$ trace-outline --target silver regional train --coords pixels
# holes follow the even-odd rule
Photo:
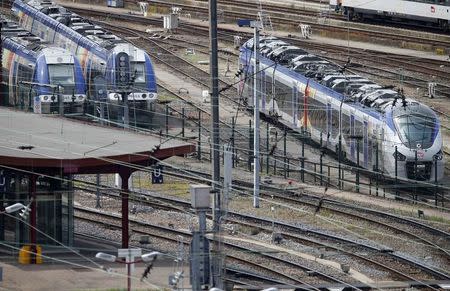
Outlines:
[[[355,163],[359,161],[361,166],[369,170],[377,170],[389,175],[415,180],[435,182],[443,178],[444,168],[440,122],[434,111],[427,106],[404,96],[402,90],[388,89],[358,75],[345,73],[345,66],[341,67],[326,60],[311,54],[298,47],[290,45],[273,37],[260,40],[259,84],[256,86],[260,96],[260,107],[263,114],[279,117],[294,130],[308,134],[316,142],[337,153],[341,150],[341,156]],[[240,89],[251,105],[253,97],[255,65],[252,38],[240,48],[240,67],[245,74],[241,75]]]
[[[148,122],[148,111],[153,103],[157,98],[157,88],[154,70],[149,55],[144,51],[111,33],[56,4],[48,1],[30,0],[26,1],[16,0],[13,4],[12,9],[13,13],[18,16],[21,26],[30,31],[63,48],[67,49],[76,55],[82,66],[84,74],[88,83],[88,98],[99,101],[105,101],[109,104],[121,104],[123,94],[126,94],[130,107],[135,112],[130,112],[132,116],[143,119],[142,122]]]
[[[2,105],[18,107],[24,110],[30,110],[36,113],[48,113],[59,112],[59,96],[63,99],[64,113],[71,113],[82,112],[86,96],[86,86],[79,62],[74,56],[65,50],[45,42],[41,39],[22,29],[14,22],[2,19],[2,28],[1,32],[2,44],[2,71],[3,81],[1,93]]]
[[[450,20],[450,0],[374,0],[370,1],[362,0],[330,0],[330,5],[337,10],[341,10],[348,15],[350,19],[377,18],[389,19],[399,22],[403,22],[407,21],[419,24],[432,25],[440,27],[443,30],[448,31],[450,28],[449,24]]]

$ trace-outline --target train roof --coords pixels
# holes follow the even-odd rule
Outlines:
[[[60,33],[69,38],[75,37],[79,35],[78,37],[83,37],[84,44],[88,47],[93,47],[97,46],[109,51],[114,48],[117,44],[128,43],[124,40],[99,26],[92,23],[88,20],[75,13],[68,10],[62,6],[51,1],[43,0],[31,0],[23,2],[25,5],[32,7],[40,11],[44,15],[52,19],[58,23],[65,25],[68,29],[61,29]]]
[[[319,66],[314,66],[310,68],[315,71],[309,71],[307,75],[312,77],[306,77],[302,74],[294,71],[286,66],[278,66],[277,69],[288,75],[295,79],[304,78],[303,82],[309,82],[310,78],[316,85],[309,84],[321,91],[326,91],[326,94],[338,100],[343,100],[343,102],[355,105],[368,114],[378,119],[383,114],[387,111],[392,109],[393,106],[387,106],[390,104],[395,104],[402,103],[403,99],[408,105],[415,101],[411,99],[406,99],[402,90],[389,90],[380,86],[367,86],[360,80],[368,80],[358,75],[347,75],[343,73],[350,62],[343,66],[340,66],[321,57],[316,57],[323,64],[330,63],[330,69],[325,72],[321,72]],[[340,79],[348,80],[349,88],[352,92],[347,92],[341,93],[332,89],[330,84],[324,82],[335,75],[337,77],[342,76]],[[252,50],[253,40],[252,38],[242,45],[243,51],[248,50]],[[266,65],[269,65],[270,58],[266,58]],[[272,36],[269,40],[273,42],[274,38]],[[260,42],[265,42],[263,37]],[[356,83],[360,83],[360,86],[356,86]],[[375,82],[370,85],[377,85]],[[254,57],[251,53],[250,57]],[[337,69],[332,69],[334,67]]]
[[[1,18],[2,26],[1,33],[4,46],[15,53],[32,60],[36,59],[39,52],[43,49],[49,46],[49,43],[21,28],[18,24],[13,21],[7,19]]]

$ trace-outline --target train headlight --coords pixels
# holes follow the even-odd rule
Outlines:
[[[394,152],[393,157],[398,161],[404,161],[406,160],[406,156],[397,151],[398,152]]]
[[[114,98],[117,99],[119,99],[120,95],[119,97],[119,94],[115,93],[117,94],[114,94]]]
[[[79,95],[78,98],[78,100],[83,100],[83,96],[81,95]]]
[[[50,96],[43,96],[44,101],[47,101],[49,97]]]
[[[142,98],[144,98],[144,99],[148,96],[145,94],[146,93],[142,94]]]
[[[441,149],[438,153],[433,156],[433,159],[437,161],[440,160],[444,159],[443,158],[443,153]]]
[[[54,102],[56,98],[53,94],[51,97],[52,102],[53,100]]]

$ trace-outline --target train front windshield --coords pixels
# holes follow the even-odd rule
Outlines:
[[[401,139],[403,143],[407,146],[412,149],[420,148],[425,149],[431,147],[433,144],[435,135],[436,127],[436,122],[435,118],[427,116],[414,114],[408,115],[402,115],[394,119],[398,131]]]
[[[144,86],[146,82],[145,69],[145,63],[143,62],[137,62],[135,63],[131,63],[132,74],[135,77],[134,82],[138,87],[141,87],[146,88],[142,86]]]
[[[48,67],[49,75],[49,79],[51,84],[66,86],[68,85],[70,86],[74,86],[75,82],[74,73],[74,65],[72,64],[49,64]]]

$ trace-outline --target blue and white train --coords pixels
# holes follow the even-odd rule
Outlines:
[[[59,112],[59,95],[63,99],[64,113],[81,113],[86,99],[86,86],[79,62],[72,54],[65,50],[51,45],[19,27],[16,23],[6,20],[2,20],[1,36],[2,40],[2,74],[1,105],[15,107],[33,111],[37,113],[48,113]]]
[[[403,92],[384,88],[360,76],[345,73],[345,69],[317,56],[310,54],[302,49],[271,37],[260,40],[260,49],[265,55],[260,54],[260,77],[261,83],[256,86],[261,97],[260,106],[262,113],[280,118],[294,130],[308,133],[314,141],[337,153],[341,139],[341,156],[355,163],[359,160],[361,166],[369,170],[378,170],[387,175],[416,180],[433,182],[441,180],[444,174],[444,166],[440,122],[434,111],[427,106],[404,96]],[[240,48],[240,66],[245,74],[241,75],[240,89],[251,105],[253,96],[255,64],[252,38]]]
[[[386,19],[398,22],[411,22],[413,23],[437,26],[445,31],[449,31],[450,27],[450,1],[446,0],[373,0],[369,1],[363,0],[330,0],[330,6],[337,10],[341,10],[348,15],[350,19],[357,19],[361,20],[365,18]]]
[[[67,10],[63,7],[49,1],[30,0],[26,1],[16,0],[13,4],[12,9],[13,13],[18,16],[21,26],[30,31],[63,48],[67,49],[76,55],[82,66],[84,75],[88,84],[88,97],[97,101],[105,101],[109,104],[120,104],[122,100],[122,94],[126,94],[131,109],[136,111],[130,115],[146,119],[151,105],[157,98],[157,87],[154,69],[149,56],[146,52],[83,18],[78,15]]]

